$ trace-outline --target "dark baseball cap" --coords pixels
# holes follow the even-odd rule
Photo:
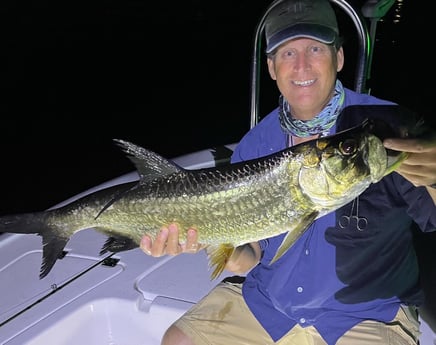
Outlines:
[[[289,40],[296,38],[311,38],[327,44],[334,44],[338,39],[339,33],[336,15],[331,5],[329,0],[284,0],[273,7],[266,17],[265,20],[266,53],[270,53],[280,45]]]

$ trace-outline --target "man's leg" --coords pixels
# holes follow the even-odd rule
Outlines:
[[[162,340],[162,345],[206,345],[229,344],[237,344],[264,345],[273,344],[272,340],[250,311],[243,298],[241,290],[242,284],[227,282],[221,282],[207,295],[189,310],[168,329]]]

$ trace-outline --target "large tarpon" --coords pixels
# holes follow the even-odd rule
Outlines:
[[[93,228],[109,236],[100,253],[119,252],[137,247],[144,233],[154,237],[162,226],[177,222],[180,229],[180,241],[185,241],[186,230],[191,227],[197,229],[200,243],[205,245],[213,271],[211,275],[213,279],[222,272],[228,259],[236,246],[288,232],[272,263],[276,261],[296,240],[314,220],[346,204],[358,196],[372,183],[378,182],[382,177],[391,172],[405,157],[404,153],[388,155],[380,138],[374,135],[374,123],[366,120],[363,124],[331,136],[309,141],[262,158],[218,167],[193,170],[187,170],[151,151],[122,140],[116,140],[136,166],[140,177],[139,181],[115,186],[87,195],[62,207],[45,211],[12,215],[0,217],[0,232],[38,234],[42,236],[43,256],[40,277],[46,276],[62,253],[64,247],[75,232]]]

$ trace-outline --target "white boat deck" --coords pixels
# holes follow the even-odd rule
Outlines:
[[[0,271],[0,322],[4,323],[0,328],[0,344],[19,345],[25,344],[40,345],[54,344],[52,339],[56,339],[56,345],[80,344],[109,345],[159,344],[164,330],[179,316],[209,291],[225,274],[215,281],[210,280],[206,255],[202,252],[195,255],[184,254],[174,257],[151,258],[138,249],[124,252],[110,258],[108,263],[99,264],[102,258],[91,254],[98,252],[106,237],[93,230],[85,230],[74,235],[66,248],[68,255],[58,262],[46,278],[39,280],[38,275],[41,257],[41,245],[39,236],[11,235],[2,243],[1,250],[2,263],[8,262]],[[89,271],[80,275],[84,271],[91,267]],[[80,274],[75,280],[70,278]]]

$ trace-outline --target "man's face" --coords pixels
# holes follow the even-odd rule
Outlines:
[[[309,120],[316,116],[325,106],[332,97],[335,85],[337,72],[342,69],[344,61],[343,49],[341,47],[337,52],[333,47],[312,39],[304,38],[300,38],[286,42],[278,48],[274,56],[268,59],[268,68],[272,79],[276,80],[278,88],[282,94],[287,100],[291,107],[293,117],[303,120]]]

